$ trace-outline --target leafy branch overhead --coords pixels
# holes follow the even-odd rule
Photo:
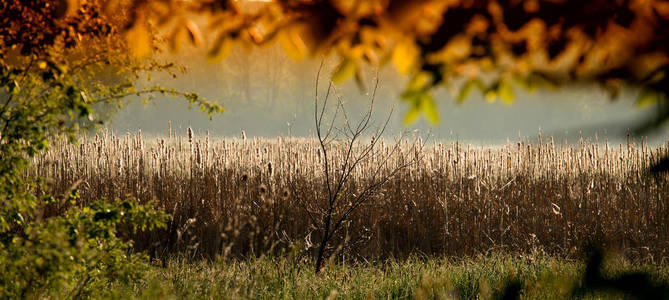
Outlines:
[[[131,55],[128,50],[140,51],[135,47],[138,43],[148,47],[146,55],[159,49],[151,46],[158,37],[147,32],[143,33],[125,25],[132,21],[136,23],[132,3],[113,1],[83,1],[65,0],[61,1],[43,0],[25,2],[12,0],[0,2],[0,84],[8,97],[5,101],[4,110],[14,107],[19,98],[29,99],[25,93],[36,92],[37,96],[62,90],[69,101],[73,101],[72,93],[79,95],[82,101],[72,104],[72,109],[78,109],[82,117],[93,119],[91,107],[94,103],[115,101],[134,95],[149,98],[153,95],[166,94],[183,97],[203,111],[211,114],[223,111],[222,107],[197,95],[155,85],[140,88],[137,83],[141,75],[150,79],[151,72],[164,72],[174,75],[182,69],[171,63],[162,63],[147,56],[140,59]],[[121,36],[124,32],[133,38],[126,41]],[[32,88],[43,85],[43,89]]]
[[[669,81],[665,75],[669,67],[669,4],[664,1],[619,0],[615,1],[579,0],[544,1],[538,0],[435,1],[421,0],[339,0],[217,1],[133,0],[126,31],[130,41],[148,41],[147,37],[154,27],[167,32],[169,43],[175,50],[185,38],[196,44],[205,43],[210,49],[210,58],[222,59],[234,42],[249,45],[260,45],[278,41],[289,56],[297,60],[323,53],[336,55],[342,59],[332,78],[338,83],[354,76],[360,82],[360,69],[363,64],[383,65],[391,61],[400,73],[409,75],[412,81],[403,98],[412,107],[406,121],[412,121],[423,112],[433,123],[437,121],[436,107],[429,93],[436,87],[443,86],[457,90],[461,101],[475,88],[481,91],[489,101],[513,102],[515,85],[529,90],[578,82],[592,82],[600,84],[615,97],[624,85],[642,87],[639,104],[665,102]],[[143,54],[150,52],[149,43],[137,43],[137,52]],[[419,90],[412,90],[416,80],[425,85]],[[668,114],[662,111],[655,121],[667,119]]]

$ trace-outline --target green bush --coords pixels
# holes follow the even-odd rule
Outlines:
[[[149,205],[139,205],[131,200],[110,202],[100,201],[80,209],[73,206],[65,215],[42,220],[35,220],[25,223],[22,232],[9,235],[10,239],[4,241],[0,250],[0,298],[42,298],[46,296],[56,298],[80,298],[84,296],[91,296],[94,291],[104,292],[105,288],[115,283],[126,283],[140,278],[148,266],[146,256],[129,252],[132,242],[124,240],[117,234],[118,227],[124,225],[130,226],[135,230],[149,230],[159,227],[164,227],[167,215]]]
[[[26,178],[30,159],[47,149],[54,136],[65,136],[75,143],[80,127],[93,127],[102,122],[93,112],[93,107],[106,104],[121,105],[121,100],[132,95],[147,97],[156,94],[180,96],[209,114],[222,111],[220,107],[193,94],[156,86],[145,87],[137,86],[138,79],[154,72],[167,72],[174,75],[175,65],[150,59],[140,60],[130,54],[120,35],[123,15],[105,16],[102,4],[95,1],[85,2],[73,9],[66,9],[70,1],[33,0],[0,2],[1,37],[0,47],[0,298],[67,298],[102,297],[109,285],[141,278],[148,261],[145,255],[131,252],[132,241],[118,233],[165,227],[167,215],[150,204],[141,205],[132,199],[112,201],[99,200],[87,205],[80,203],[75,189],[65,195],[50,195],[46,178]]]

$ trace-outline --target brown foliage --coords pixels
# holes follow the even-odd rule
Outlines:
[[[102,17],[102,7],[98,1],[87,1],[75,6],[69,1],[36,0],[32,1],[9,0],[0,2],[0,52],[3,56],[16,55],[12,50],[17,50],[22,57],[34,54],[40,55],[57,45],[66,48],[72,48],[80,44],[88,37],[99,37],[111,35],[115,29],[115,25],[120,24],[120,20],[116,17],[116,23],[110,18]]]

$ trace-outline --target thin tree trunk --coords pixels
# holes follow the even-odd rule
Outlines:
[[[326,217],[324,229],[324,235],[320,243],[319,250],[317,255],[317,259],[315,269],[315,273],[317,274],[320,272],[324,258],[324,252],[328,241],[330,237],[329,236],[329,230],[331,219],[331,214],[328,214]]]

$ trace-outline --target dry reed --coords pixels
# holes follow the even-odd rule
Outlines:
[[[581,142],[576,145],[566,145],[540,135],[537,141],[516,143],[494,148],[463,145],[456,141],[447,143],[434,142],[423,150],[419,163],[404,169],[381,188],[372,200],[360,207],[347,223],[336,243],[342,254],[371,259],[420,253],[431,255],[473,255],[493,249],[525,253],[538,250],[564,256],[573,255],[585,242],[597,234],[628,256],[663,258],[669,255],[669,210],[667,200],[667,178],[647,176],[648,164],[669,153],[665,146],[649,147],[646,143],[615,145]],[[107,131],[74,145],[58,139],[49,152],[34,159],[33,175],[51,178],[52,189],[58,193],[78,181],[82,204],[100,198],[114,199],[132,196],[142,201],[157,199],[158,205],[174,216],[166,230],[135,235],[135,246],[159,256],[184,251],[211,257],[222,253],[240,256],[261,254],[297,245],[311,250],[317,233],[304,208],[305,201],[323,201],[326,194],[318,141],[311,138],[245,138],[210,139],[209,134],[197,138],[189,128],[187,137],[177,136],[170,130],[169,137],[146,139],[140,134],[117,136]],[[381,163],[373,157],[355,171],[352,190],[369,180],[369,170]],[[399,165],[417,146],[405,142],[387,167]],[[335,145],[330,152],[335,161],[346,150]],[[387,143],[379,143],[377,151],[389,151]]]

